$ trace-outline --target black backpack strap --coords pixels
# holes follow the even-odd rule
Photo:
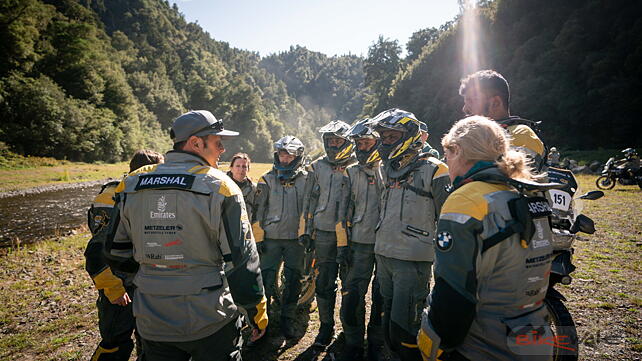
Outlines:
[[[423,189],[424,184],[423,181],[423,177],[416,177],[417,170],[414,170],[413,173],[414,182],[414,186],[409,184],[407,182],[403,184],[403,187],[416,193],[417,195],[429,198],[433,198],[431,191]],[[438,166],[435,166],[432,171],[431,178],[432,179],[438,170]],[[430,162],[425,159],[422,159],[422,164],[426,164]]]
[[[431,192],[414,186],[409,185],[408,183],[404,183],[403,186],[405,188],[412,191],[418,195],[421,196],[429,198],[433,198],[433,196]]]
[[[482,248],[481,252],[482,254],[492,247],[496,245],[514,234],[523,232],[524,229],[524,225],[517,221],[509,222],[506,227],[501,230],[493,235],[483,240],[482,241]]]
[[[511,236],[515,234],[519,234],[523,247],[528,247],[535,231],[533,220],[537,218],[549,217],[552,212],[549,204],[546,198],[537,196],[527,197],[520,194],[520,196],[509,201],[508,203],[509,209],[512,219],[502,230],[482,241],[482,253]]]

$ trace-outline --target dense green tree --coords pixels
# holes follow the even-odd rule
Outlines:
[[[379,36],[378,40],[369,47],[368,56],[364,61],[365,85],[371,92],[368,96],[363,111],[364,114],[374,114],[391,106],[389,95],[389,91],[397,74],[401,70],[402,64],[400,56],[402,50],[397,40],[392,40]]]
[[[483,1],[477,10],[467,10],[466,16],[476,17],[477,29],[471,29],[478,37],[477,49],[481,54],[479,66],[471,71],[487,68],[496,69],[507,78],[511,87],[511,112],[541,122],[541,136],[547,144],[568,149],[586,149],[640,146],[641,123],[637,119],[636,110],[642,106],[642,95],[635,90],[642,75],[642,20],[639,16],[642,6],[637,2],[618,3],[595,0],[585,1],[575,0],[559,2],[553,1],[536,2],[525,0],[498,0],[493,2]],[[422,120],[428,122],[433,138],[439,138],[458,119],[464,116],[461,110],[463,102],[458,93],[459,80],[469,72],[462,56],[475,50],[463,48],[465,31],[463,17],[457,17],[454,21],[440,26],[438,39],[429,41],[417,51],[415,38],[408,43],[409,55],[420,54],[407,67],[397,72],[396,78],[389,87],[377,90],[374,98],[390,97],[390,104],[412,111]]]
[[[412,61],[418,58],[424,48],[428,45],[436,41],[440,34],[439,29],[432,27],[428,28],[422,29],[413,33],[406,45],[407,55],[405,60],[408,62]]]

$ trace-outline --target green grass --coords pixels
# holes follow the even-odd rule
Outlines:
[[[13,191],[42,186],[98,180],[113,178],[117,179],[123,176],[128,170],[128,162],[122,162],[113,164],[72,162],[56,160],[52,158],[24,157],[10,153],[21,161],[3,162],[3,154],[0,150],[0,192]],[[255,182],[263,174],[271,169],[272,164],[266,163],[252,163],[249,175]],[[220,168],[224,171],[228,170],[229,163],[221,163]]]
[[[119,178],[128,171],[128,164],[124,162],[113,164],[94,164],[67,162],[49,166],[43,166],[19,169],[0,169],[0,192],[18,190],[41,186],[99,180],[110,178]]]

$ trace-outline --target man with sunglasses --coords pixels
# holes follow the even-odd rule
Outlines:
[[[199,110],[183,114],[174,121],[171,131],[175,149],[166,154],[164,164],[143,167],[128,176],[117,188],[116,200],[120,223],[108,227],[107,233],[116,235],[106,238],[106,248],[114,267],[125,269],[139,267],[133,282],[137,287],[133,305],[136,322],[149,361],[231,359],[240,361],[241,327],[240,313],[246,314],[246,321],[253,327],[252,342],[262,337],[267,326],[266,300],[259,265],[259,259],[241,191],[234,181],[217,168],[219,157],[225,150],[222,141],[239,133],[223,129],[223,122],[215,118],[209,111]]]

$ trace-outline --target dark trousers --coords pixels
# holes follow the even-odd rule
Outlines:
[[[283,270],[285,279],[284,283],[283,292],[281,296],[281,317],[291,319],[295,317],[296,308],[301,289],[301,283],[304,266],[304,259],[305,247],[296,240],[264,239],[264,251],[260,256],[262,276],[266,294],[268,301],[274,296],[278,294],[275,288],[278,268],[282,259],[284,264]]]
[[[135,319],[132,312],[132,302],[126,306],[115,305],[111,303],[101,289],[96,304],[98,312],[99,324],[99,328],[101,339],[98,347],[92,356],[91,361],[128,361],[135,344],[132,340],[132,333],[136,333],[136,339],[139,346],[140,344],[139,336],[135,331]],[[135,287],[126,287],[127,292],[133,300]],[[142,354],[142,350],[138,350],[138,360],[143,360]]]
[[[327,231],[315,230],[315,246],[318,274],[315,284],[315,290],[319,314],[319,318],[322,326],[330,326],[334,327],[334,310],[336,301],[337,283],[337,276],[339,273],[343,284],[347,272],[343,268],[339,272],[339,266],[336,260],[337,254],[337,246],[336,233]]]
[[[166,342],[152,341],[143,339],[143,346],[145,350],[145,356],[147,361],[186,361],[190,360],[195,361],[233,360],[238,361],[242,360],[240,350],[242,345],[241,328],[241,318],[235,320],[230,322],[213,334],[209,336],[195,341],[179,342]]]
[[[372,298],[370,318],[368,325],[368,344],[383,345],[382,323],[383,300],[379,290],[379,285],[376,278],[372,278],[375,263],[374,244],[363,244],[354,242],[350,244],[352,255],[352,262],[348,268],[346,282],[342,289],[341,319],[346,340],[346,344],[362,348],[365,331],[365,313],[366,307],[365,296],[372,279],[371,300]]]
[[[431,276],[432,262],[419,262],[400,260],[377,255],[377,278],[380,284],[381,293],[384,299],[384,313],[383,324],[385,339],[388,347],[398,355],[401,360],[421,360],[422,358],[417,346],[416,338],[421,325],[421,317],[425,304],[426,297],[429,293],[429,284]]]

